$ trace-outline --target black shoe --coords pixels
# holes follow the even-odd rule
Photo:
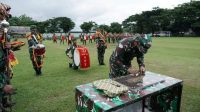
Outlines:
[[[76,70],[79,68],[77,66],[73,66],[73,69]]]
[[[105,65],[105,63],[101,63],[98,65]]]
[[[41,68],[34,68],[36,75],[37,76],[41,74]]]
[[[69,68],[72,68],[72,63],[69,63]]]
[[[38,68],[38,74],[41,75],[42,73],[41,68]]]
[[[79,67],[74,64],[72,64],[72,68],[75,70],[79,69],[77,68]]]
[[[39,73],[40,72],[36,71],[36,75],[39,75]]]
[[[39,76],[39,72],[37,70],[36,72],[36,76]]]

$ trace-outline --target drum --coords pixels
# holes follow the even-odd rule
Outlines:
[[[74,52],[74,63],[76,66],[80,66],[81,69],[85,69],[90,67],[90,59],[88,49],[85,47],[77,47]]]
[[[39,56],[46,54],[45,53],[45,46],[42,44],[37,44],[35,48],[33,48],[34,52],[34,55]]]

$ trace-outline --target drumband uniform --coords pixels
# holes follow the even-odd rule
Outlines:
[[[125,38],[121,40],[116,48],[112,54],[109,61],[110,67],[110,71],[109,76],[110,78],[114,78],[127,75],[130,74],[128,70],[129,69],[132,67],[131,62],[135,56],[137,58],[137,62],[139,66],[139,68],[143,68],[145,67],[144,60],[144,55],[151,46],[151,37],[146,35],[136,35],[133,37],[129,38]]]
[[[75,38],[72,39],[72,44],[70,44],[68,48],[67,48],[65,52],[67,56],[71,59],[72,59],[72,63],[69,63],[69,67],[74,69],[78,69],[79,68],[75,65],[74,60],[74,52],[75,50],[78,46]]]
[[[36,32],[36,26],[34,25],[32,25],[30,29],[31,29],[31,35],[28,35],[27,37],[29,50],[30,58],[32,62],[33,67],[36,73],[36,75],[40,75],[42,74],[42,70],[41,70],[43,65],[44,57],[45,49],[43,48],[45,48],[43,44],[41,44],[42,42],[42,37],[43,36],[39,35],[40,34]],[[40,50],[42,51],[39,51]]]

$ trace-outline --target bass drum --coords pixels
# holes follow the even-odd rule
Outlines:
[[[37,44],[35,48],[33,48],[34,52],[34,55],[39,56],[40,56],[44,55],[46,50],[45,49],[45,45],[41,44]]]
[[[86,69],[90,67],[90,59],[88,49],[85,47],[77,47],[74,52],[74,63],[76,66],[80,66],[80,69]]]

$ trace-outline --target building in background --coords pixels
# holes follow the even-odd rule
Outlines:
[[[154,33],[153,36],[156,37],[170,37],[171,35],[171,31],[158,31]]]
[[[30,27],[26,26],[10,26],[9,31],[10,35],[14,38],[22,37],[26,35],[26,34],[30,32]]]

